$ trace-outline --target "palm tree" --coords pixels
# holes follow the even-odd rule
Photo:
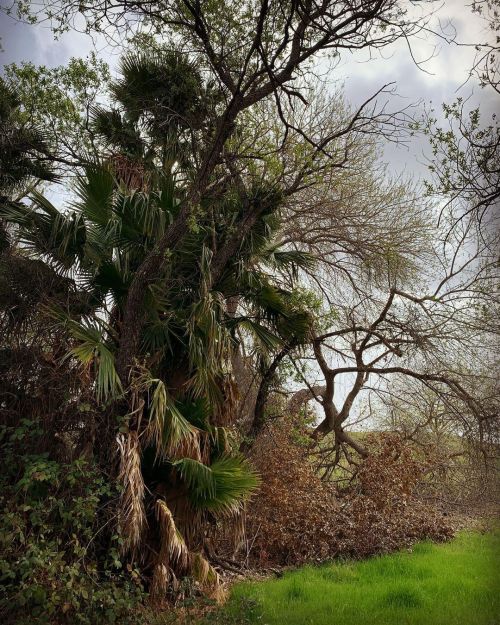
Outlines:
[[[210,113],[217,101],[216,91],[209,86],[205,86],[197,68],[181,54],[161,47],[148,52],[138,51],[129,53],[122,58],[120,65],[120,78],[110,85],[111,108],[94,107],[92,129],[113,163],[118,178],[131,188],[144,188],[149,174],[159,169],[168,170],[174,165],[188,175],[200,140],[200,131],[206,132],[210,122]]]
[[[155,282],[144,294],[146,321],[142,330],[140,348],[130,380],[120,380],[114,366],[125,300],[135,272],[175,217],[184,194],[183,180],[190,175],[190,139],[198,127],[209,123],[201,94],[206,93],[195,70],[176,55],[131,56],[122,62],[123,79],[113,86],[113,95],[119,107],[110,111],[95,109],[94,128],[110,145],[103,162],[90,165],[76,178],[72,205],[60,210],[39,193],[32,193],[32,206],[11,202],[0,208],[0,217],[15,227],[23,255],[31,255],[57,275],[72,282],[72,298],[46,300],[46,309],[69,336],[70,349],[67,359],[80,362],[91,377],[95,395],[107,420],[118,424],[119,480],[123,486],[119,516],[123,548],[150,573],[152,594],[162,597],[180,575],[191,574],[210,587],[218,580],[207,560],[206,530],[220,519],[236,518],[259,479],[231,441],[230,426],[234,421],[235,388],[231,376],[231,355],[242,333],[250,336],[263,357],[284,343],[306,337],[310,323],[309,315],[294,300],[288,277],[311,259],[306,255],[281,249],[271,242],[279,228],[280,196],[263,185],[253,191],[253,202],[267,202],[239,248],[220,268],[216,281],[211,270],[241,211],[240,199],[231,187],[216,203],[207,197],[197,220],[179,247],[172,251],[162,280]],[[95,452],[109,463],[110,438],[103,432],[95,440]],[[227,311],[228,300],[241,302],[236,311]]]
[[[109,164],[94,165],[76,180],[76,199],[69,210],[58,210],[48,199],[35,192],[32,196],[32,206],[13,204],[2,208],[0,216],[15,227],[24,253],[43,261],[49,269],[74,283],[74,297],[63,304],[48,301],[52,316],[67,329],[71,345],[70,359],[77,359],[91,371],[95,393],[105,411],[112,401],[115,408],[127,392],[132,406],[119,419],[120,480],[123,484],[120,524],[125,548],[153,568],[151,592],[163,594],[176,575],[195,574],[204,582],[216,580],[215,574],[204,560],[201,528],[221,517],[234,517],[257,484],[257,477],[243,458],[231,448],[227,426],[232,420],[230,357],[237,327],[246,329],[268,350],[276,347],[289,333],[305,331],[308,317],[288,304],[288,291],[274,284],[271,274],[256,266],[256,256],[263,263],[284,263],[281,252],[263,241],[270,225],[262,221],[222,275],[218,284],[209,288],[211,251],[207,243],[224,232],[213,232],[211,218],[189,235],[184,246],[173,253],[168,269],[177,279],[168,281],[168,289],[157,283],[145,295],[147,317],[133,379],[125,390],[115,370],[114,361],[123,305],[133,273],[175,214],[182,190],[177,188],[173,176],[166,173],[156,178],[156,188],[145,192],[125,188],[116,179]],[[228,298],[236,296],[246,303],[246,314],[228,316],[225,305]],[[220,206],[219,225],[228,219],[228,207]],[[152,546],[154,558],[145,555],[145,544]]]

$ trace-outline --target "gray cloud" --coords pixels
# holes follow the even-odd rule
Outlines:
[[[0,54],[0,65],[4,65],[13,62],[30,61],[36,64],[42,64],[50,67],[54,67],[65,64],[73,57],[85,57],[93,50],[97,48],[100,54],[107,60],[113,58],[110,54],[101,38],[93,38],[86,34],[73,31],[65,33],[56,39],[47,23],[34,25],[22,23],[0,12],[0,34],[3,50]]]

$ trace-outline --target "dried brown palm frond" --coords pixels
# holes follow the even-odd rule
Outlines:
[[[189,567],[189,550],[181,534],[177,528],[172,514],[166,503],[162,500],[158,499],[155,506],[160,536],[160,548],[158,556],[158,563],[174,568],[180,572],[186,572]]]
[[[231,447],[230,436],[236,433],[233,431],[228,431],[228,429],[224,427],[219,426],[214,428],[214,430],[212,433],[212,439],[220,453],[222,455],[230,454]]]
[[[211,456],[212,451],[213,439],[213,434],[205,431],[200,431],[200,458],[193,458],[205,464],[209,464]]]
[[[201,552],[191,552],[188,548],[176,525],[171,511],[164,500],[158,499],[156,503],[156,514],[160,530],[160,547],[157,562],[154,569],[150,592],[154,600],[162,599],[169,590],[175,591],[177,579],[174,571],[180,575],[189,574],[214,598],[220,598],[220,579],[218,574]]]
[[[234,422],[238,413],[238,403],[240,399],[240,395],[237,382],[232,375],[225,375],[220,382],[222,394],[225,400],[220,404],[215,405],[213,424],[219,426],[225,426],[232,425]]]
[[[223,585],[219,583],[210,593],[209,591],[209,597],[218,604],[223,604],[227,599],[228,595],[228,591]]]
[[[147,523],[144,505],[144,494],[145,488],[141,470],[141,454],[139,438],[136,431],[131,431],[126,434],[119,434],[117,440],[120,456],[119,482],[124,486],[120,501],[119,524],[124,541],[122,548],[124,552],[135,551],[140,543],[143,531]]]
[[[167,504],[175,520],[176,526],[178,530],[191,550],[198,550],[202,548],[204,540],[204,533],[205,521],[203,511],[193,508],[188,498],[184,487],[179,490],[170,492]]]
[[[229,533],[234,554],[246,543],[246,505],[243,504],[242,508],[234,514],[232,518],[230,518],[228,523],[229,527]]]
[[[164,598],[169,590],[176,592],[179,585],[177,578],[170,567],[162,563],[158,562],[154,568],[150,586],[150,597],[153,602]]]
[[[130,190],[138,190],[147,193],[150,188],[151,179],[150,172],[148,172],[140,161],[131,159],[121,154],[115,154],[109,158],[109,163],[116,178],[126,188]]]
[[[174,461],[184,458],[188,458],[203,462],[206,455],[204,442],[205,438],[205,433],[194,429],[192,433],[175,444],[167,442],[165,446],[165,453],[170,460]]]

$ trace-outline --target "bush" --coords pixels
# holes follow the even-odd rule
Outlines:
[[[3,427],[0,431],[1,454],[3,471],[0,477],[0,497],[2,508],[0,517],[0,614],[3,622],[19,625],[69,624],[94,625],[118,622],[122,625],[139,622],[135,610],[144,596],[138,574],[124,567],[119,556],[119,539],[107,530],[111,525],[113,504],[117,493],[93,462],[82,457],[65,462],[50,457],[48,453],[29,453],[44,434],[35,422],[25,420],[17,427]]]
[[[417,488],[423,478],[428,467],[426,462],[417,458],[415,451],[409,443],[404,441],[397,435],[384,433],[369,436],[365,442],[371,453],[357,471],[355,480],[343,495],[342,511],[347,531],[338,533],[340,553],[357,557],[364,557],[377,553],[386,553],[411,544],[419,540],[430,539],[440,541],[451,538],[453,534],[452,528],[435,508],[422,502],[415,494]]]
[[[252,451],[252,460],[262,476],[262,488],[247,510],[247,541],[251,548],[250,556],[257,565],[285,565],[324,560],[340,556],[357,557],[392,551],[422,539],[444,540],[452,536],[451,529],[433,508],[420,502],[413,493],[426,467],[416,459],[411,448],[396,436],[384,434],[371,437],[366,443],[370,450],[370,456],[361,466],[349,487],[341,491],[318,477],[308,456],[308,449],[298,440],[292,423],[283,420],[272,424],[257,440]]]
[[[252,547],[251,556],[259,565],[280,564],[294,564],[315,559],[326,559],[332,555],[332,537],[335,533],[335,525],[339,510],[334,486],[320,481],[308,459],[306,449],[297,439],[296,434],[288,421],[280,421],[267,428],[257,439],[252,449],[251,460],[263,477],[261,488],[248,506],[246,535]]]

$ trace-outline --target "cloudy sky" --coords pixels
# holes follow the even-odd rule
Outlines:
[[[398,96],[391,102],[394,109],[419,101],[422,105],[439,107],[443,101],[451,101],[459,95],[470,100],[470,106],[480,104],[486,116],[495,110],[496,103],[472,80],[466,81],[476,53],[473,44],[488,40],[491,36],[486,22],[478,16],[473,14],[468,6],[472,0],[444,0],[435,4],[432,29],[441,32],[449,39],[456,38],[456,43],[447,44],[445,40],[432,34],[425,35],[413,40],[411,54],[404,39],[384,50],[374,58],[368,59],[366,53],[345,56],[329,78],[343,82],[348,99],[354,104],[359,103],[386,83],[396,81]],[[65,64],[72,56],[84,57],[94,48],[113,66],[117,59],[117,53],[106,46],[102,40],[93,40],[88,36],[74,32],[68,32],[55,41],[48,25],[28,25],[19,23],[1,13],[0,33],[3,50],[0,54],[0,65],[27,60],[50,66]],[[418,175],[425,173],[424,160],[425,144],[424,140],[414,140],[409,146],[388,146],[384,154],[391,170],[398,173],[404,171]],[[422,63],[420,70],[412,58]]]

